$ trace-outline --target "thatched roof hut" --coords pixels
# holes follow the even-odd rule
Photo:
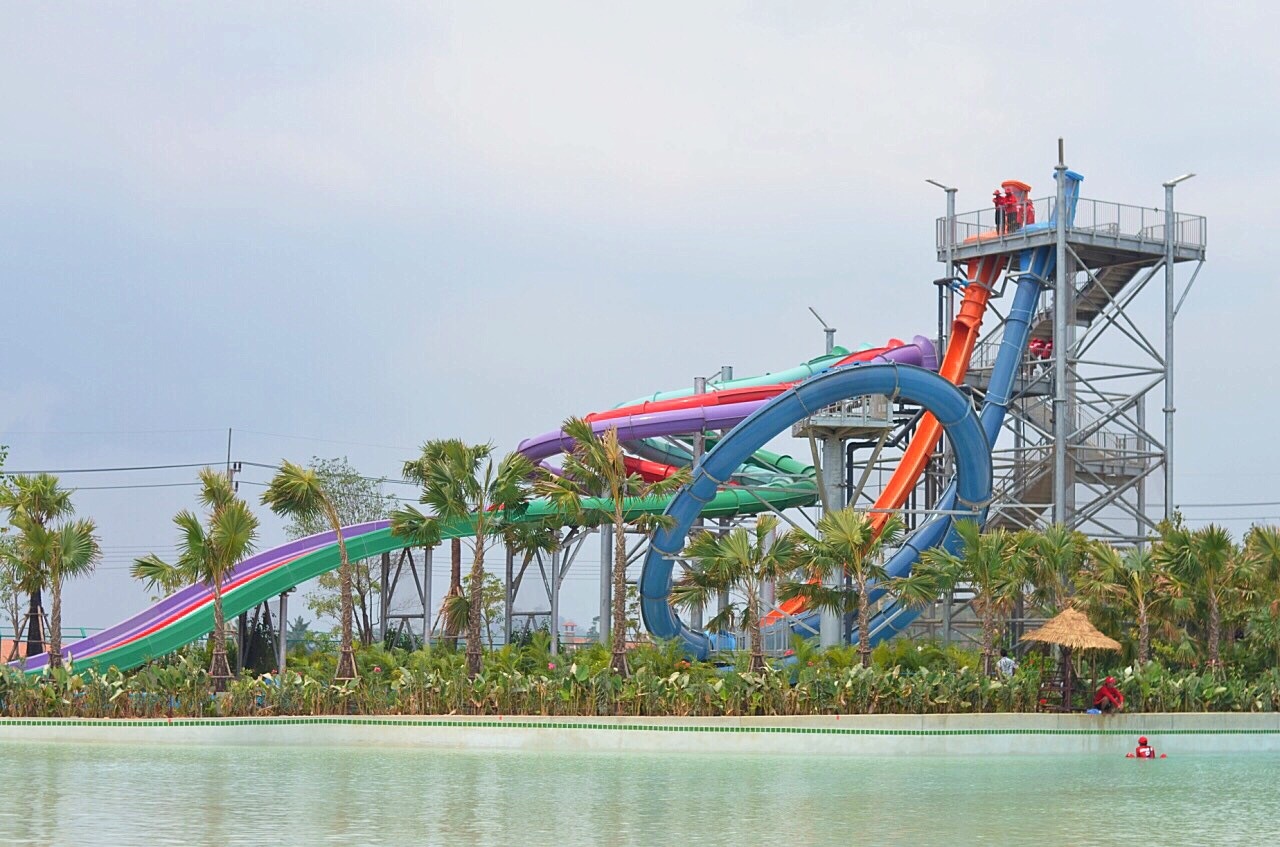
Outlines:
[[[1074,650],[1098,650],[1119,651],[1123,648],[1120,643],[1102,633],[1093,626],[1085,615],[1073,608],[1068,608],[1039,628],[1023,636],[1022,641],[1035,641],[1057,645]]]

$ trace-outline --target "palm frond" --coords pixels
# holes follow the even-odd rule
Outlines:
[[[261,502],[277,514],[292,517],[306,517],[318,514],[324,507],[326,499],[318,476],[314,470],[283,460],[261,498]]]

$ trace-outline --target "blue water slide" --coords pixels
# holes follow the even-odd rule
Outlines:
[[[1016,377],[1028,344],[1031,318],[1037,305],[1041,288],[1055,272],[1055,247],[1048,246],[1022,250],[1019,255],[1014,298],[1008,315],[980,417],[985,436],[990,444],[995,444],[1009,406]],[[944,492],[937,507],[942,514],[925,523],[886,564],[886,570],[892,578],[906,575],[925,550],[938,546],[956,553],[960,541],[954,527],[956,516],[948,513],[955,509],[955,486],[953,482]],[[900,633],[919,615],[919,610],[893,603],[873,618],[870,635],[873,645]],[[1072,171],[1065,171],[1064,203],[1068,226],[1073,222],[1083,176]],[[1049,229],[1056,227],[1056,208],[1047,221],[1027,226],[1026,231]],[[871,593],[873,602],[884,593],[880,590]],[[985,523],[987,512],[984,508],[980,520]]]
[[[795,423],[838,401],[865,395],[894,395],[919,404],[937,417],[951,441],[956,455],[955,506],[964,516],[979,519],[991,495],[992,480],[989,444],[973,406],[958,388],[931,371],[909,365],[878,364],[822,373],[790,388],[744,420],[719,441],[695,466],[692,479],[668,505],[666,513],[675,523],[657,532],[645,558],[640,579],[641,611],[647,630],[658,638],[680,638],[690,655],[704,659],[712,649],[707,635],[686,628],[670,606],[674,561],[683,548],[689,531],[702,508],[750,455]]]
[[[1041,287],[1056,268],[1053,247],[1026,249],[1019,253],[1015,292],[979,421],[986,444],[995,444],[1009,405],[1016,376],[1028,343],[1030,320],[1038,302]],[[672,529],[659,534],[647,557],[641,579],[642,613],[649,630],[660,637],[681,637],[692,654],[704,657],[711,645],[705,634],[688,631],[671,611],[668,601],[672,578],[671,561],[682,545],[693,519],[675,513],[678,506],[696,516],[699,499],[710,496],[705,489],[714,483],[703,477],[703,488],[688,503],[680,504],[685,494],[694,491],[692,485],[667,509],[678,521]],[[974,512],[971,505],[957,511],[957,505],[978,503],[958,486],[965,474],[958,463],[958,478],[947,487],[937,507],[940,513],[914,532],[885,566],[891,577],[906,575],[925,550],[939,546],[954,552],[960,544],[953,527],[956,519],[972,518],[985,522],[988,509],[985,503]],[[893,604],[875,616],[871,628],[873,644],[899,633],[915,619],[919,611]],[[1066,170],[1063,203],[1068,225],[1074,220],[1082,175]],[[768,428],[760,422],[772,416],[772,406],[790,400],[784,394],[740,424],[725,440],[749,425]],[[1027,226],[1026,232],[1055,228],[1059,210],[1055,208],[1046,221]],[[808,412],[769,432],[759,444],[763,445]],[[948,429],[959,463],[960,451],[954,434]],[[728,472],[711,467],[712,479]],[[822,377],[815,377],[792,390],[798,390]],[[816,622],[806,618],[803,623],[816,630]],[[986,457],[986,474],[990,476],[989,448]],[[873,601],[883,595],[883,590],[873,592]],[[887,392],[862,390],[861,394]],[[921,398],[912,398],[931,409]],[[703,461],[710,462],[714,450]]]

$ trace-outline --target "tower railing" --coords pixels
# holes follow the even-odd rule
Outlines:
[[[1145,207],[1079,197],[1076,203],[1074,221],[1068,232],[1087,234],[1093,238],[1111,238],[1148,243],[1154,247],[1165,244],[1166,213],[1163,208]],[[1026,227],[1016,222],[1004,222],[997,228],[997,210],[993,207],[955,215],[953,244],[959,247],[973,242],[999,240],[1015,248],[1028,237]],[[1208,238],[1205,216],[1175,213],[1174,243],[1183,249],[1203,250]],[[1053,216],[1055,197],[1045,197],[1029,200],[1019,217],[1025,217],[1025,207],[1033,209],[1036,222],[1044,223]],[[948,244],[947,217],[936,219],[936,247],[944,252]]]

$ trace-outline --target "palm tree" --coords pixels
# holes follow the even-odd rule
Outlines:
[[[81,576],[91,572],[100,559],[101,551],[96,532],[96,526],[91,519],[81,519],[62,524],[50,533],[47,545],[48,555],[48,583],[51,588],[51,618],[49,640],[49,668],[56,668],[62,665],[61,639],[62,585],[65,579]]]
[[[308,469],[284,459],[261,498],[261,502],[279,515],[302,519],[322,515],[327,519],[335,534],[339,552],[340,564],[339,568],[341,633],[340,650],[335,676],[335,680],[348,680],[356,678],[357,672],[353,649],[353,623],[354,611],[352,573],[340,519],[331,497],[327,493],[314,469]]]
[[[227,658],[225,622],[222,599],[223,583],[239,563],[254,550],[259,523],[245,502],[237,496],[229,479],[210,468],[203,468],[199,475],[201,486],[199,501],[209,511],[206,524],[190,510],[181,510],[173,519],[180,536],[178,560],[171,565],[153,554],[135,559],[131,572],[133,577],[144,581],[152,588],[200,582],[208,586],[212,594],[214,617],[210,674],[218,691],[224,690],[231,673]]]
[[[882,560],[883,549],[898,544],[904,531],[902,521],[895,515],[888,518],[879,532],[870,516],[849,506],[823,515],[816,524],[817,538],[800,529],[794,529],[797,562],[806,580],[784,582],[779,591],[780,599],[804,598],[808,607],[844,614],[857,609],[858,649],[864,667],[869,666],[871,657],[869,596],[873,583],[885,585],[889,579]],[[851,579],[851,589],[847,589],[841,584],[846,575]]]
[[[961,541],[959,555],[939,547],[926,551],[909,575],[893,582],[901,600],[908,605],[919,607],[933,602],[943,593],[961,585],[967,586],[973,593],[972,605],[981,622],[983,667],[986,674],[992,673],[996,644],[999,639],[999,619],[1008,613],[1022,593],[1025,550],[1018,536],[1001,529],[984,533],[979,524],[971,520],[956,521],[955,530]]]
[[[8,512],[9,522],[20,532],[18,547],[22,560],[22,588],[29,594],[27,656],[33,656],[44,652],[43,609],[40,595],[47,582],[47,553],[29,534],[41,535],[53,521],[74,514],[70,491],[60,488],[58,478],[52,474],[43,473],[34,475],[20,475],[12,477],[8,486],[0,486],[0,507]]]
[[[14,633],[14,645],[16,650],[18,633],[22,624],[21,602],[23,591],[21,584],[24,568],[24,561],[16,538],[7,534],[8,527],[2,527],[0,531],[0,599],[10,627]],[[9,656],[11,660],[16,653]]]
[[[627,471],[625,453],[614,425],[597,436],[590,423],[580,418],[570,418],[563,423],[562,431],[574,444],[565,455],[562,474],[542,477],[535,486],[538,493],[549,498],[567,520],[584,525],[608,524],[614,527],[614,555],[612,578],[612,668],[625,678],[629,672],[626,653],[626,580],[627,558],[625,529],[629,526],[645,531],[672,524],[664,515],[640,515],[628,508],[628,499],[668,497],[689,481],[690,473],[682,468],[663,480],[647,482],[638,474]]]
[[[1156,562],[1170,571],[1204,607],[1206,616],[1207,644],[1207,664],[1214,669],[1221,667],[1221,640],[1223,615],[1237,596],[1246,589],[1256,570],[1257,560],[1240,552],[1225,529],[1212,523],[1193,532],[1180,524],[1167,525],[1153,552]]]
[[[1090,556],[1096,548],[1083,533],[1056,523],[1043,531],[1026,530],[1019,534],[1019,542],[1025,553],[1021,560],[1024,579],[1031,586],[1031,597],[1045,614],[1056,614],[1067,607],[1074,593],[1077,575],[1087,566]]]
[[[411,506],[392,512],[392,534],[410,537],[416,545],[441,539],[447,526],[469,522],[473,535],[473,559],[468,581],[467,652],[468,671],[473,677],[481,673],[482,661],[481,639],[485,556],[489,534],[502,531],[507,524],[520,518],[527,507],[529,479],[536,469],[533,463],[522,454],[512,453],[495,462],[492,444],[469,445],[457,440],[424,444],[422,455],[415,466],[425,483],[420,502],[431,507],[432,514],[428,515]]]
[[[462,538],[455,535],[450,541],[450,583],[442,604],[445,625],[444,638],[450,645],[450,649],[456,650],[458,634],[466,627],[458,626],[458,619],[447,612],[454,598],[463,597],[461,570],[462,556]],[[402,472],[403,479],[426,487],[430,465],[441,461],[447,450],[465,447],[465,443],[457,439],[439,439],[426,442],[421,449],[421,455],[416,459],[404,462]],[[413,542],[420,546],[433,547],[442,540],[438,537],[433,540],[429,529],[428,534]]]
[[[1280,530],[1275,527],[1254,526],[1249,532],[1244,543],[1245,554],[1252,560],[1259,580],[1269,591],[1269,596],[1263,596],[1256,621],[1260,620],[1270,624],[1266,629],[1270,633],[1276,633],[1276,623],[1280,621],[1280,593],[1276,592],[1280,584]],[[1277,649],[1276,663],[1280,668],[1280,640],[1274,639]]]
[[[694,536],[681,555],[690,560],[691,566],[672,590],[672,603],[683,608],[706,607],[715,596],[736,588],[745,594],[745,604],[729,603],[706,624],[711,631],[723,631],[740,625],[749,631],[751,640],[750,668],[755,672],[765,668],[761,624],[762,616],[761,601],[764,585],[781,581],[796,567],[796,547],[791,532],[772,539],[779,519],[769,514],[760,515],[753,530],[738,526],[722,537],[706,530]]]
[[[1098,612],[1109,611],[1135,621],[1137,629],[1137,658],[1140,665],[1144,665],[1150,660],[1150,631],[1153,613],[1172,599],[1171,580],[1159,565],[1148,547],[1132,547],[1121,552],[1105,542],[1095,542],[1088,566],[1078,573],[1077,584],[1082,594],[1094,603]]]

